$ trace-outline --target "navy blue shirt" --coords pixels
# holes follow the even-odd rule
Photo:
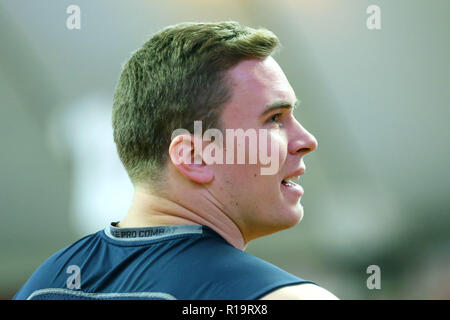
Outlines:
[[[312,282],[301,279],[263,260],[234,247],[210,227],[199,225],[179,225],[137,228],[118,228],[113,223],[103,230],[90,235],[59,251],[44,262],[33,274],[13,299],[143,299],[220,300],[242,300],[257,299],[276,289],[285,286]]]

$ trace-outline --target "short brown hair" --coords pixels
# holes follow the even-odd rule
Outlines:
[[[243,60],[255,58],[267,58],[279,44],[278,38],[271,32],[265,29],[253,29],[232,21],[213,23],[184,23],[168,27],[155,34],[125,63],[114,95],[113,110],[113,120],[114,138],[119,156],[133,183],[142,182],[149,178],[153,181],[160,179],[168,159],[168,153],[172,132],[181,127],[193,133],[193,122],[201,119],[204,130],[210,128],[221,128],[220,121],[221,107],[232,97],[225,75],[226,71]]]

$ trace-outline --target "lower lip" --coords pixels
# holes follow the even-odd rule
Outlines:
[[[289,194],[298,198],[302,196],[304,193],[302,186],[294,183],[292,183],[288,185],[281,183],[281,189],[285,192]]]

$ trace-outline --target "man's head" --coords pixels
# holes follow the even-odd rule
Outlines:
[[[277,37],[268,30],[245,27],[235,22],[223,22],[221,23],[184,23],[169,27],[156,34],[139,49],[132,56],[124,66],[114,96],[113,119],[114,138],[119,155],[133,183],[154,182],[161,181],[161,175],[168,161],[168,148],[170,144],[172,132],[178,128],[185,128],[192,132],[195,119],[203,122],[203,129],[221,127],[220,118],[224,104],[232,97],[232,89],[226,76],[226,71],[243,60],[255,58],[264,58],[270,55],[279,44]]]
[[[208,205],[221,211],[238,226],[246,241],[294,226],[299,222],[303,214],[303,208],[299,201],[304,189],[298,185],[287,183],[287,178],[302,175],[305,169],[303,156],[317,148],[317,140],[300,125],[293,115],[293,109],[298,103],[295,93],[283,72],[271,55],[280,42],[271,32],[243,27],[236,23],[219,23],[215,24],[184,24],[169,28],[154,37],[136,52],[124,68],[115,97],[114,112],[114,135],[120,156],[131,178],[136,182],[148,181],[150,185],[158,178],[157,172],[170,172],[165,177],[164,186],[169,188],[171,196],[185,208]],[[255,149],[250,148],[250,137],[244,144],[246,164],[207,163],[204,153],[201,163],[194,163],[191,158],[197,152],[191,143],[186,144],[181,135],[171,140],[172,131],[183,127],[191,133],[196,120],[202,120],[202,129],[217,128],[226,136],[226,130],[255,130],[257,139],[256,150],[258,157],[257,163],[249,163],[250,155]],[[259,142],[265,140],[272,156],[276,156],[276,168],[271,174],[261,174],[264,166],[259,157],[261,148]],[[239,143],[236,138],[233,146],[224,138],[223,143],[223,154],[231,152],[235,161]],[[203,147],[217,142],[201,141]]]

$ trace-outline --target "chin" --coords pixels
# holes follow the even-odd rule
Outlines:
[[[296,207],[289,210],[289,214],[286,217],[286,228],[290,228],[296,226],[303,218],[304,213],[303,208],[303,206],[299,203],[295,206]]]
[[[300,204],[294,208],[290,208],[281,211],[285,214],[279,215],[279,219],[276,221],[276,225],[272,223],[272,233],[278,232],[284,230],[291,228],[295,226],[302,220],[303,216],[303,208]]]
[[[268,235],[285,230],[291,228],[295,226],[302,220],[303,216],[303,207],[299,202],[297,205],[293,206],[279,208],[277,209],[273,208],[272,213],[277,213],[266,217],[263,219],[259,219],[253,220],[251,224],[254,231],[259,230],[253,234],[252,239],[258,238],[262,236]]]

